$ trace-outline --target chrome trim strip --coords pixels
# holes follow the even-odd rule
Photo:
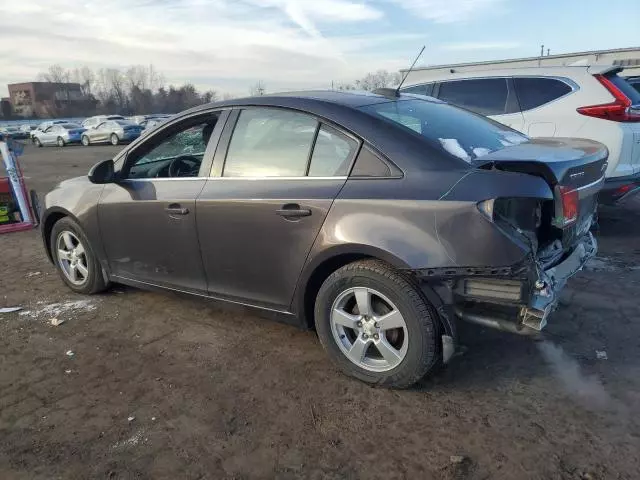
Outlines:
[[[282,314],[293,315],[293,313],[289,311],[276,309],[257,305],[228,299],[207,294],[164,286],[152,283],[116,275],[109,276],[114,279],[120,279],[165,290],[168,290],[180,293],[184,293],[218,301],[231,303],[252,308],[270,311]]]
[[[590,196],[596,193],[601,189],[603,184],[605,180],[605,176],[603,176],[599,179],[591,183],[580,187],[576,189],[578,192],[579,199],[586,198],[584,197]]]
[[[165,181],[185,181],[208,180],[250,180],[254,181],[261,180],[335,180],[346,180],[350,177],[344,176],[316,177],[317,176],[301,176],[299,177],[172,177],[150,178],[129,178],[121,180],[121,182],[142,182]],[[354,177],[357,178],[365,178],[363,177]]]
[[[312,176],[303,176],[263,177],[256,177],[248,176],[246,177],[210,177],[209,180],[275,180],[345,180],[349,177],[345,176],[330,176],[326,177]]]

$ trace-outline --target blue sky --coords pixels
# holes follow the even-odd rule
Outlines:
[[[428,45],[420,64],[435,64],[532,56],[538,54],[541,42],[554,53],[640,46],[638,28],[630,26],[640,17],[640,0],[554,0],[286,0],[48,0],[44,1],[0,0],[0,44],[8,48],[0,48],[0,95],[6,95],[6,83],[32,80],[54,62],[70,68],[86,65],[95,68],[153,64],[171,84],[190,82],[201,88],[213,88],[222,93],[244,94],[256,80],[262,80],[269,91],[297,88],[327,88],[332,81],[347,82],[378,69],[396,70],[407,66],[423,44]]]

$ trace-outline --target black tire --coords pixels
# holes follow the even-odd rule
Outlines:
[[[34,144],[39,148],[41,148],[43,146],[40,140],[36,137],[34,137]]]
[[[325,280],[318,293],[315,305],[315,326],[321,343],[335,365],[346,374],[373,385],[395,388],[405,388],[412,385],[436,368],[441,357],[440,336],[440,325],[436,311],[419,289],[418,285],[409,277],[397,271],[387,264],[377,260],[364,260],[349,264],[337,270]],[[394,368],[384,372],[376,372],[360,367],[347,358],[340,348],[332,332],[330,317],[334,302],[342,292],[355,287],[367,287],[378,291],[392,301],[400,312],[406,324],[408,345],[404,359]]]
[[[110,285],[105,281],[102,268],[92,248],[81,227],[72,219],[68,217],[64,217],[55,223],[51,231],[49,242],[54,263],[60,276],[70,289],[77,293],[86,294],[94,294],[105,290]],[[66,276],[62,269],[58,255],[57,240],[60,234],[66,231],[71,231],[82,243],[84,247],[87,262],[88,274],[85,281],[82,285],[77,285],[71,282]]]
[[[119,144],[120,140],[116,133],[112,134],[111,133],[110,140],[111,144],[115,146]]]
[[[84,147],[89,146],[91,143],[89,137],[85,135],[84,134],[81,138],[81,142]]]
[[[65,142],[63,138],[62,137],[58,137],[57,140],[57,146],[59,147],[63,147],[65,146]]]

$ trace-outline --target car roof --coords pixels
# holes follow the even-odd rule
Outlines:
[[[534,76],[565,76],[570,78],[573,76],[604,74],[611,72],[619,72],[623,70],[622,67],[610,65],[572,65],[568,66],[534,66],[499,68],[490,68],[464,67],[439,70],[417,70],[409,73],[405,83],[405,87],[437,81],[482,77]]]
[[[402,94],[395,98],[370,92],[354,91],[296,91],[270,94],[261,96],[247,97],[215,102],[195,107],[172,117],[176,119],[185,115],[217,108],[240,106],[264,106],[283,107],[303,110],[308,110],[313,113],[314,108],[335,106],[336,107],[346,107],[353,109],[369,105],[412,99],[414,95]],[[435,98],[420,96],[422,100],[431,101],[440,103],[441,101]]]

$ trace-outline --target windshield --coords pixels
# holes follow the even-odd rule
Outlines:
[[[421,135],[439,148],[452,155],[469,163],[491,152],[527,141],[528,137],[506,126],[482,116],[445,103],[415,99],[413,100],[402,100],[365,106],[360,109]]]

